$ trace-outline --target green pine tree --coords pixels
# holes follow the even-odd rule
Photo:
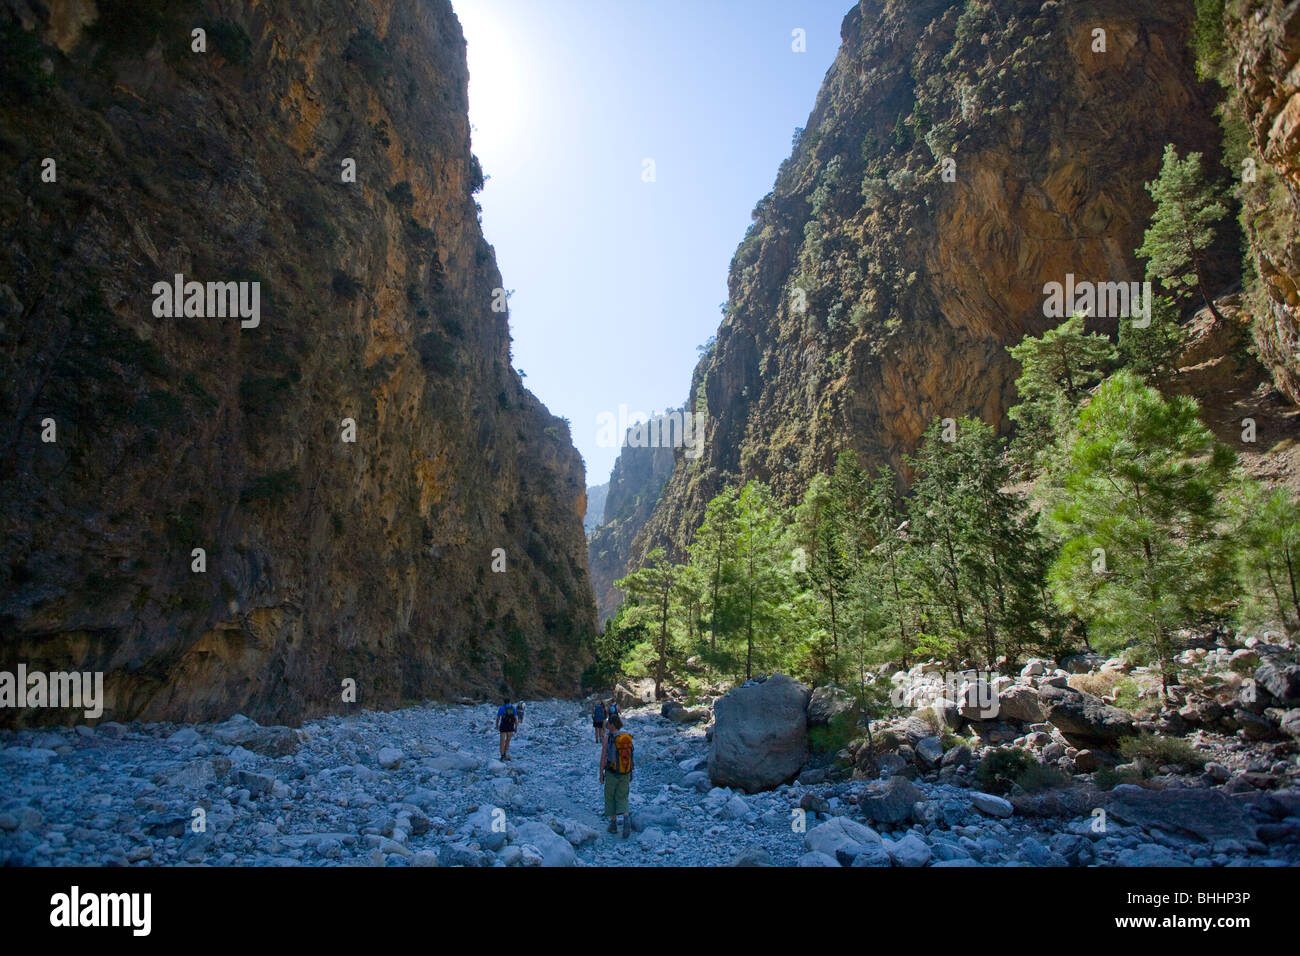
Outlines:
[[[1079,414],[1074,440],[1058,475],[1046,517],[1065,542],[1048,575],[1060,606],[1084,619],[1102,650],[1116,649],[1134,641],[1159,663],[1164,688],[1173,682],[1173,631],[1223,609],[1231,589],[1229,544],[1219,533],[1224,510],[1219,496],[1227,487],[1235,456],[1198,421],[1196,401],[1181,396],[1166,400],[1131,372],[1121,371],[1106,381]]]
[[[1249,617],[1264,619],[1275,610],[1277,623],[1286,628],[1300,626],[1300,588],[1297,583],[1300,561],[1300,505],[1286,488],[1267,489],[1252,479],[1243,479],[1234,500],[1238,522],[1237,540],[1240,580],[1245,597],[1244,612]]]
[[[1224,320],[1213,303],[1207,284],[1207,253],[1214,243],[1217,226],[1227,214],[1227,208],[1212,185],[1206,181],[1201,166],[1202,154],[1194,152],[1181,161],[1173,144],[1168,144],[1164,151],[1162,167],[1158,179],[1145,185],[1157,205],[1137,255],[1148,260],[1147,277],[1160,284],[1180,301],[1197,292],[1218,321]]]
[[[1045,467],[1068,429],[1073,410],[1091,388],[1113,368],[1117,359],[1116,347],[1104,336],[1085,332],[1084,315],[1076,314],[1038,338],[1027,334],[1019,344],[1007,349],[1022,368],[1015,384],[1022,402],[1008,410],[1008,417],[1018,425],[1012,458],[1032,470]]]

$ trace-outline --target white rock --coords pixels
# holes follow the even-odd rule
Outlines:
[[[971,794],[972,805],[980,812],[992,817],[1005,818],[1013,815],[1014,807],[1010,802],[999,796],[976,791]]]

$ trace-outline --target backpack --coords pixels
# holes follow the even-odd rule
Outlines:
[[[606,718],[605,708],[599,701],[595,706],[593,713],[593,721],[603,723]]]
[[[502,714],[500,724],[500,732],[506,733],[515,731],[516,717],[515,708],[511,705],[505,705],[505,712]]]
[[[617,715],[620,713],[619,707],[616,701],[610,701],[608,711],[610,716]]]
[[[633,769],[633,741],[631,735],[625,731],[621,731],[611,736],[607,749],[606,758],[606,769],[621,774],[630,774]]]

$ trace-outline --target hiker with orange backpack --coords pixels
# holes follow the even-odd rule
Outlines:
[[[608,833],[618,833],[618,815],[623,814],[622,837],[627,838],[631,831],[629,801],[630,786],[633,770],[633,742],[630,733],[624,730],[620,715],[613,713],[607,718],[605,736],[602,745],[599,773],[600,780],[604,786],[605,814],[610,818]]]

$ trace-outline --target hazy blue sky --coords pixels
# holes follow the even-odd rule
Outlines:
[[[749,224],[753,205],[770,190],[796,126],[803,126],[839,44],[839,27],[853,0],[452,0],[467,36],[473,147],[490,179],[480,197],[485,235],[494,246],[510,300],[515,366],[526,372],[525,384],[556,414],[571,419],[574,442],[586,461],[588,485],[606,482],[618,449],[597,445],[600,413],[661,411],[685,401],[697,348],[717,330],[730,259]],[[805,32],[806,52],[792,51],[796,28]],[[655,182],[643,182],[644,160],[653,159]]]

